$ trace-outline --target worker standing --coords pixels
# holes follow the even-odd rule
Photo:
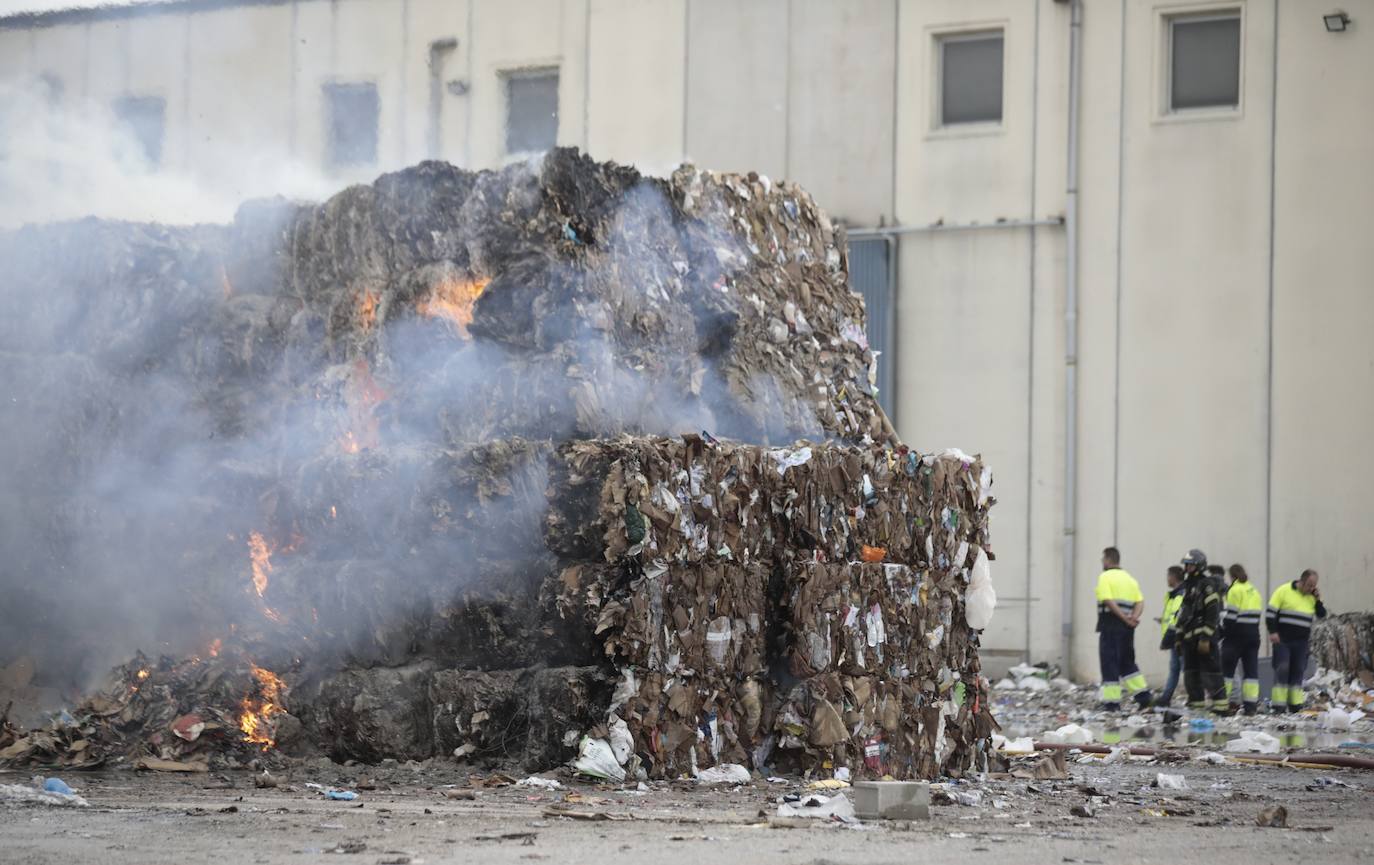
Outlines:
[[[1232,564],[1229,570],[1231,583],[1226,595],[1223,619],[1222,671],[1228,696],[1228,714],[1233,714],[1243,708],[1246,715],[1256,715],[1259,699],[1258,654],[1260,643],[1259,627],[1263,606],[1262,595],[1249,581],[1247,572],[1241,564]],[[1238,662],[1243,668],[1240,701],[1232,694],[1232,679]]]
[[[1206,573],[1207,561],[1205,553],[1193,548],[1181,561],[1185,573],[1183,601],[1179,614],[1179,629],[1182,646],[1183,674],[1190,709],[1205,710],[1213,706],[1224,711],[1225,693],[1221,672],[1219,637],[1221,625],[1223,586]]]
[[[1149,707],[1152,698],[1145,678],[1140,672],[1135,660],[1134,635],[1144,608],[1144,602],[1138,582],[1126,571],[1120,568],[1120,553],[1114,546],[1103,550],[1102,561],[1103,570],[1097,581],[1099,656],[1102,676],[1101,697],[1104,710],[1120,711],[1124,687],[1142,709]]]
[[[1183,602],[1183,568],[1174,564],[1168,568],[1166,574],[1167,591],[1162,615],[1158,620],[1161,624],[1161,649],[1170,653],[1169,671],[1165,686],[1155,701],[1155,706],[1166,707],[1170,705],[1179,681],[1182,667],[1182,659],[1177,627],[1178,623],[1178,614]]]
[[[1326,617],[1326,611],[1317,589],[1318,575],[1315,570],[1309,569],[1303,572],[1299,579],[1279,586],[1271,596],[1265,618],[1272,649],[1272,659],[1275,678],[1271,693],[1270,703],[1272,712],[1300,712],[1305,701],[1305,694],[1302,686],[1308,661],[1309,641],[1314,619]]]

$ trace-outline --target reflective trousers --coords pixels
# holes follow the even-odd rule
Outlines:
[[[1140,706],[1148,706],[1152,698],[1146,680],[1140,672],[1135,659],[1134,640],[1135,630],[1124,627],[1109,626],[1099,632],[1099,658],[1102,678],[1101,699],[1106,704],[1119,704],[1123,697],[1123,688]]]
[[[1209,703],[1223,704],[1226,698],[1221,665],[1221,648],[1215,640],[1211,641],[1210,652],[1205,655],[1198,650],[1199,639],[1194,638],[1183,643],[1183,675],[1190,708],[1197,709],[1209,708]]]
[[[1272,660],[1274,672],[1274,683],[1271,693],[1271,706],[1277,710],[1285,706],[1295,709],[1302,707],[1305,701],[1305,693],[1302,686],[1308,661],[1309,643],[1306,639],[1297,641],[1281,641],[1273,646]]]
[[[1225,637],[1222,647],[1222,672],[1228,697],[1231,703],[1237,702],[1232,693],[1232,680],[1238,663],[1243,668],[1243,675],[1240,699],[1249,710],[1257,706],[1259,698],[1258,657],[1260,642],[1258,631],[1253,633],[1233,634]]]

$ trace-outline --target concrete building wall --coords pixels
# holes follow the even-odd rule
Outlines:
[[[1333,609],[1368,609],[1374,596],[1374,543],[1369,530],[1374,509],[1374,451],[1367,445],[1374,433],[1374,353],[1368,333],[1374,322],[1374,280],[1370,275],[1370,238],[1374,237],[1374,109],[1369,98],[1374,82],[1374,1],[1344,7],[1362,30],[1334,36],[1311,24],[1311,11],[1298,4],[1279,3],[1280,34],[1274,157],[1271,440],[1272,486],[1269,496],[1270,544],[1268,570],[1271,588],[1298,576],[1305,566],[1320,570],[1322,595]]]
[[[1374,433],[1374,349],[1364,335],[1374,317],[1368,276],[1374,118],[1367,101],[1374,74],[1374,0],[1347,0],[1351,31],[1326,33],[1317,7],[1272,1],[1103,0],[1084,4],[1079,182],[1078,331],[1072,657],[1062,658],[1066,455],[1066,203],[1070,5],[1052,0],[565,0],[310,0],[204,4],[192,1],[134,15],[105,12],[0,21],[0,83],[54,75],[64,83],[64,106],[147,93],[168,100],[164,168],[210,184],[295,171],[336,186],[434,155],[474,169],[504,163],[505,75],[534,68],[559,68],[557,141],[661,173],[681,160],[799,180],[838,218],[860,230],[895,231],[898,260],[895,422],[904,438],[926,449],[954,446],[982,453],[996,469],[995,573],[1003,604],[983,641],[990,660],[1065,660],[1087,678],[1096,670],[1093,587],[1100,548],[1116,543],[1146,590],[1148,616],[1160,609],[1164,568],[1195,545],[1222,562],[1241,561],[1266,590],[1310,565],[1324,572],[1324,593],[1334,610],[1366,606],[1374,586],[1374,549],[1362,530],[1374,519],[1374,459],[1363,445]],[[1162,110],[1168,66],[1167,15],[1237,9],[1242,17],[1241,101],[1238,109],[1171,114]],[[937,123],[939,38],[995,28],[1004,34],[1002,121],[948,129]],[[340,170],[326,166],[325,83],[375,82],[381,106],[377,164]],[[1138,642],[1145,671],[1157,677],[1164,661],[1147,627]],[[431,44],[455,39],[434,76]]]

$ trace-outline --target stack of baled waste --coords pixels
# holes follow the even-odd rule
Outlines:
[[[975,625],[985,626],[993,599],[988,579],[987,522],[990,476],[980,461],[957,452],[924,456],[904,448],[824,443],[770,449],[693,435],[677,439],[646,437],[580,441],[562,446],[552,477],[547,543],[565,561],[559,605],[566,616],[585,616],[619,680],[605,722],[583,741],[584,766],[612,777],[641,769],[653,777],[688,775],[722,762],[827,775],[844,767],[854,776],[933,777],[941,773],[958,776],[977,762],[994,725],[976,651]],[[625,756],[620,766],[597,770],[593,756]]]
[[[251,696],[253,667],[281,676],[284,711],[300,721],[298,747],[364,761],[445,756],[539,767],[579,756],[608,776],[676,777],[723,765],[902,778],[960,774],[980,764],[993,724],[976,649],[992,611],[989,470],[959,451],[923,455],[900,444],[876,397],[876,357],[865,339],[863,299],[849,288],[844,231],[796,184],[684,166],[662,179],[560,148],[538,159],[478,173],[431,161],[343,190],[323,203],[249,202],[228,225],[165,227],[90,220],[0,233],[1,356],[16,373],[0,414],[8,445],[0,450],[0,538],[15,590],[0,596],[0,669],[32,653],[44,687],[79,686],[140,645],[173,656],[242,658],[234,694],[214,692],[215,710]]]

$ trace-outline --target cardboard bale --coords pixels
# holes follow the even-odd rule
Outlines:
[[[592,619],[598,640],[622,674],[663,689],[624,703],[640,723],[628,723],[644,765],[669,774],[720,762],[722,741],[737,742],[749,765],[777,758],[811,772],[845,765],[856,775],[923,777],[963,772],[973,765],[992,723],[977,655],[977,636],[962,619],[971,569],[980,553],[988,553],[987,518],[991,479],[978,460],[956,453],[924,456],[902,449],[817,442],[771,449],[690,434],[677,439],[641,437],[580,441],[560,447],[553,464],[546,541],[564,555],[598,556],[610,566],[583,570],[563,584],[564,610],[579,610]],[[736,735],[743,715],[773,717],[772,729],[751,723],[745,736],[724,737],[706,731],[724,720]],[[746,681],[761,708],[744,712],[737,691]],[[746,653],[736,649],[743,619]],[[701,730],[694,744],[682,731]]]

